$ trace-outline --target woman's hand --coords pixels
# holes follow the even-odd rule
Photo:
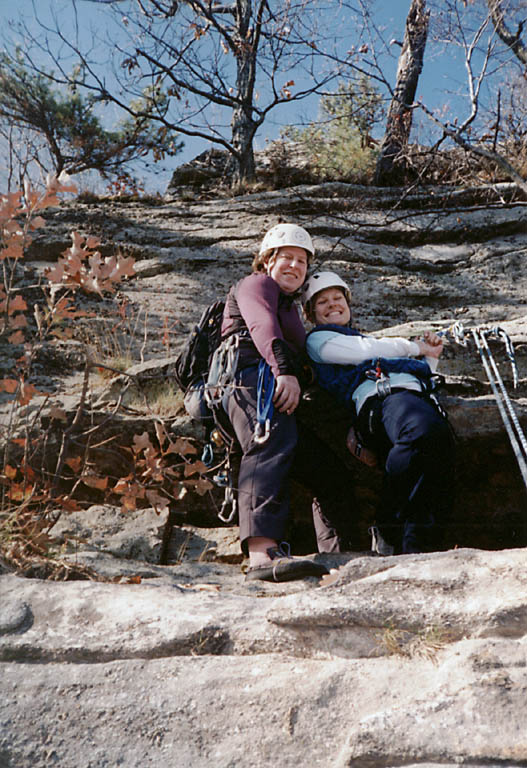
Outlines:
[[[419,340],[417,343],[420,349],[420,355],[423,355],[427,357],[439,358],[442,352],[443,346],[443,342],[442,338],[432,331],[426,331],[424,334],[424,341]]]
[[[275,392],[273,398],[274,405],[280,412],[284,412],[291,415],[297,407],[300,400],[301,390],[299,383],[296,377],[292,375],[278,375],[276,378]]]

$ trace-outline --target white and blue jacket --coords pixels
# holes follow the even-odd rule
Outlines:
[[[386,338],[377,338],[363,335],[353,328],[329,324],[315,327],[308,335],[306,344],[307,352],[314,365],[317,380],[321,387],[333,394],[338,401],[357,414],[368,399],[377,393],[377,383],[376,370],[389,377],[391,388],[399,388],[425,392],[431,389],[432,370],[425,361],[413,359],[420,353],[418,344],[402,337]]]

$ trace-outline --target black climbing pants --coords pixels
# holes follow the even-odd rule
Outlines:
[[[280,541],[284,538],[289,514],[289,480],[294,479],[310,490],[313,496],[312,510],[318,549],[322,552],[346,551],[350,549],[353,525],[354,503],[350,474],[337,456],[311,430],[297,423],[294,415],[290,416],[275,409],[272,417],[269,438],[261,443],[255,442],[257,368],[250,366],[237,374],[237,387],[224,403],[224,407],[241,448],[242,454],[237,483],[240,536],[243,551],[247,553],[247,539],[251,537],[266,537]]]
[[[411,390],[399,390],[382,399],[376,396],[366,401],[358,416],[357,428],[366,445],[375,450],[384,466],[383,491],[377,517],[377,524],[384,539],[402,553],[428,551],[441,547],[445,524],[451,509],[454,490],[454,442],[452,432],[447,420],[429,398]]]

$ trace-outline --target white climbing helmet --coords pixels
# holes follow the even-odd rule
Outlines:
[[[313,258],[315,251],[311,237],[307,231],[298,225],[286,223],[281,223],[271,228],[265,235],[260,246],[259,255],[271,250],[285,246],[296,246],[305,249]]]
[[[305,282],[302,288],[302,304],[305,306],[318,292],[328,288],[335,287],[343,289],[346,300],[350,305],[351,301],[351,292],[347,284],[334,272],[324,271],[326,272],[318,272],[309,277]]]

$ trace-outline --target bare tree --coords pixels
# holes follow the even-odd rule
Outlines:
[[[492,21],[497,33],[506,46],[508,46],[523,65],[527,68],[527,45],[523,42],[522,37],[526,19],[520,19],[515,33],[510,32],[506,20],[507,4],[502,0],[487,0],[488,6]]]
[[[412,125],[418,112],[423,113],[435,127],[434,143],[429,149],[431,158],[453,143],[470,155],[481,159],[488,175],[493,172],[515,182],[526,195],[525,161],[517,148],[525,148],[525,138],[513,113],[525,115],[527,104],[523,105],[527,89],[515,87],[513,91],[505,85],[515,77],[524,82],[526,74],[524,44],[521,38],[525,12],[525,0],[488,0],[484,3],[464,0],[428,0],[429,11],[425,10],[425,0],[412,0],[399,60],[396,85],[393,90],[386,132],[376,170],[376,183],[401,183],[412,152],[408,144]],[[418,79],[424,61],[425,44],[429,53],[431,45],[434,55],[441,47],[443,56],[450,56],[459,62],[459,70],[451,81],[451,95],[446,85],[444,106],[434,107],[425,99],[417,101],[415,97]],[[380,60],[376,59],[379,80],[386,79]],[[455,97],[456,109],[447,106],[450,96]],[[507,132],[515,131],[514,140],[507,140]],[[356,0],[363,5],[367,0]]]
[[[467,7],[466,0],[441,0],[440,6],[444,25],[443,36],[450,46],[457,45],[461,52],[466,78],[465,91],[467,108],[465,116],[458,112],[450,121],[421,101],[413,105],[423,111],[442,133],[442,140],[449,139],[470,155],[483,159],[498,168],[503,175],[515,183],[527,196],[527,180],[516,157],[511,157],[506,143],[499,140],[504,134],[501,87],[511,75],[511,68],[514,64],[509,53],[514,53],[516,64],[525,72],[520,45],[512,46],[512,35],[507,43],[504,38],[508,33],[503,21],[504,0],[488,0],[488,9],[482,3]],[[522,12],[522,3],[515,0],[507,0],[508,19],[512,19]],[[521,21],[518,25],[517,43],[523,27]]]
[[[387,117],[386,130],[377,162],[375,176],[375,184],[387,185],[400,183],[405,175],[405,154],[410,136],[415,96],[419,79],[422,69],[427,37],[430,13],[426,8],[426,0],[412,0],[406,22],[405,32],[398,64],[396,83]]]
[[[253,138],[272,110],[318,92],[337,76],[340,64],[322,67],[318,25],[321,17],[319,0],[235,0],[224,4],[210,0],[126,0],[91,0],[109,8],[120,35],[110,43],[113,54],[113,81],[103,73],[91,52],[96,48],[100,55],[100,42],[90,50],[77,39],[69,39],[61,30],[60,19],[56,18],[54,27],[41,24],[44,34],[38,42],[53,62],[55,80],[70,87],[91,92],[94,99],[102,104],[114,104],[133,120],[150,119],[166,130],[205,139],[229,152],[233,162],[235,182],[250,180],[254,175]],[[77,65],[68,71],[60,53],[65,50],[76,57]],[[40,70],[37,61],[28,54],[27,65]],[[290,75],[294,69],[296,83]]]

